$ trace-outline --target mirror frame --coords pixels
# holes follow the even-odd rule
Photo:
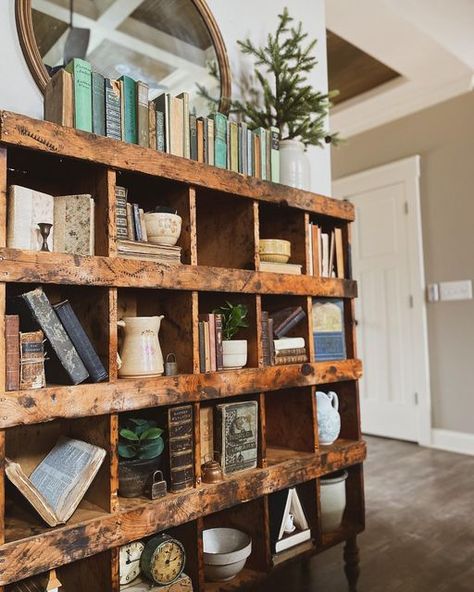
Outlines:
[[[15,8],[17,29],[22,50],[29,69],[40,91],[44,94],[46,86],[50,78],[49,74],[44,64],[36,42],[33,25],[31,0],[16,0]],[[205,0],[191,0],[203,19],[214,46],[218,60],[221,86],[221,95],[219,105],[219,112],[228,113],[228,100],[231,96],[231,78],[229,62],[224,40],[213,15]]]

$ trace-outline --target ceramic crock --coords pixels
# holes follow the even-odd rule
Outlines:
[[[348,476],[347,470],[320,478],[320,495],[321,517],[321,527],[323,534],[337,529],[341,524],[346,504],[346,495],[345,482]]]
[[[280,141],[280,183],[293,187],[301,189],[309,190],[310,184],[310,166],[308,158],[305,152],[304,144],[297,140],[289,139]]]
[[[147,317],[125,317],[121,320],[117,324],[124,329],[124,341],[120,356],[121,358],[121,365],[118,372],[119,377],[126,378],[138,378],[142,376],[157,376],[163,374],[164,368],[163,361],[163,357],[158,337],[161,323],[163,316],[151,316]]]

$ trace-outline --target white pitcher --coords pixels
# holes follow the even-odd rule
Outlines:
[[[164,316],[137,317],[125,317],[117,323],[125,332],[123,346],[121,352],[121,364],[118,373],[119,377],[126,378],[138,378],[144,376],[157,376],[162,375],[164,370],[163,357],[158,337],[161,323]]]
[[[325,393],[321,391],[316,391],[317,403],[317,413],[319,440],[320,444],[327,445],[332,444],[338,437],[340,432],[341,424],[340,416],[338,412],[339,402],[337,394],[334,392]]]

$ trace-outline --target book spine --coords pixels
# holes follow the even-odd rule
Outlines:
[[[254,175],[253,164],[253,138],[252,131],[248,129],[247,132],[247,175],[251,176]]]
[[[165,152],[165,117],[163,112],[156,110],[156,149],[161,152]]]
[[[297,347],[295,348],[291,348],[276,350],[275,354],[275,358],[283,357],[288,356],[302,355],[306,355],[306,348],[304,347]]]
[[[209,339],[210,361],[210,371],[214,373],[217,369],[217,365],[216,361],[217,359],[216,340],[216,336],[215,315],[211,313],[209,316]]]
[[[183,157],[184,153],[183,138],[184,140],[183,125],[183,100],[177,97],[169,97],[170,110],[170,140],[169,151],[172,155]]]
[[[281,323],[274,329],[274,333],[277,338],[281,338],[288,334],[289,331],[305,318],[306,314],[305,314],[304,310],[300,310],[296,315],[292,315],[290,319],[287,319]]]
[[[42,388],[46,385],[45,376],[44,334],[42,330],[19,333],[19,350],[20,358],[19,362],[20,374],[20,390],[37,389]]]
[[[154,103],[151,101],[149,101],[148,106],[148,116],[149,138],[149,147],[156,150],[157,148],[157,112]]]
[[[93,131],[95,134],[105,136],[105,81],[103,76],[96,72],[92,72],[92,103]]]
[[[262,178],[261,147],[261,141],[259,136],[254,131],[253,136],[253,145],[254,167],[253,166],[254,173],[255,178]]]
[[[279,129],[275,127],[270,128],[271,136],[271,181],[276,183],[280,183],[280,165],[279,142],[280,142],[279,137],[280,136]]]
[[[184,92],[177,96],[182,100],[183,108],[182,112],[183,114],[183,123],[182,127],[183,133],[183,156],[186,158],[190,158],[190,139],[189,116],[189,92]]]
[[[261,317],[262,337],[263,362],[263,366],[267,366],[271,365],[271,357],[270,342],[268,332],[268,325],[269,315],[268,311],[262,311]]]
[[[243,174],[247,174],[248,168],[248,128],[246,123],[242,122],[240,125],[240,155],[241,159],[239,168],[239,172]]]
[[[141,208],[139,208],[140,226],[142,234],[142,241],[147,242],[148,240],[146,227],[144,215],[144,210]]]
[[[194,465],[193,410],[192,405],[183,405],[185,406],[173,407],[168,410],[169,459],[170,467],[170,492],[178,492],[193,486],[194,482]]]
[[[73,86],[72,75],[64,69],[60,69],[48,82],[45,90],[44,103],[44,120],[53,122],[66,127],[74,127],[73,94]]]
[[[215,331],[216,353],[216,368],[218,371],[223,369],[223,318],[221,314],[215,314]]]
[[[283,356],[275,357],[274,364],[275,365],[283,365],[288,364],[303,363],[307,361],[307,355],[305,354],[299,354],[301,355],[289,356]]]
[[[215,167],[223,168],[227,168],[227,117],[220,113],[213,114],[214,122],[215,145],[214,158]]]
[[[116,185],[115,191],[116,201],[116,232],[117,238],[128,238],[127,215],[127,189]]]
[[[229,149],[230,159],[230,170],[237,172],[239,171],[239,153],[238,130],[238,126],[236,122],[230,122],[230,132],[229,130],[230,138],[230,145]]]
[[[205,357],[205,372],[209,372],[211,368],[210,357],[210,340],[209,325],[209,321],[204,321],[204,335]]]
[[[5,315],[5,344],[6,380],[5,389],[8,391],[15,391],[20,389],[20,352],[19,329],[19,315]]]
[[[124,129],[122,130],[122,134],[124,141],[134,144],[138,143],[137,109],[137,82],[128,76],[123,76],[119,79],[122,83],[123,87],[123,96],[122,98],[124,118]]]
[[[207,118],[203,118],[203,162],[207,164],[208,162],[208,151],[209,153],[208,144],[208,128],[207,123],[208,119]]]
[[[195,161],[198,159],[197,148],[197,123],[195,115],[191,114],[189,117],[190,121],[189,125],[190,133],[190,158]]]
[[[275,351],[273,336],[273,330],[274,322],[273,320],[270,316],[268,319],[267,331],[269,344],[269,348],[270,364],[273,364],[273,360]]]
[[[203,118],[198,118],[196,123],[197,127],[197,161],[203,164],[204,160],[204,125]]]
[[[265,167],[266,171],[266,180],[271,182],[271,132],[268,128],[265,131],[265,149],[266,163]]]
[[[128,203],[126,204],[127,218],[127,235],[128,240],[135,241],[136,239],[135,231],[134,227],[133,210],[132,204]]]
[[[256,134],[259,140],[259,151],[260,173],[260,178],[263,180],[267,180],[267,176],[266,165],[267,161],[266,152],[266,130],[261,127],[256,130]]]
[[[200,373],[206,373],[205,362],[205,345],[204,326],[204,322],[200,320],[198,324],[199,346],[199,353]]]
[[[74,311],[69,302],[66,300],[53,306],[71,341],[76,349],[90,376],[93,382],[97,383],[106,380],[108,376],[107,372],[96,352],[89,338]]]
[[[92,120],[92,72],[91,65],[84,60],[75,57],[66,67],[66,71],[70,72],[73,77],[74,109],[74,124],[76,129],[91,132],[93,127]]]
[[[136,108],[138,143],[140,146],[149,147],[150,140],[149,139],[149,97],[148,99],[149,91],[149,86],[145,83],[139,80],[136,84],[136,97],[137,103]]]
[[[121,140],[122,135],[121,126],[121,101],[120,84],[116,81],[105,79],[105,135],[110,138],[118,140]]]
[[[143,241],[143,237],[141,225],[139,208],[138,204],[132,204],[133,211],[133,215],[135,231],[136,240],[139,241]]]
[[[214,120],[211,118],[207,118],[206,123],[207,121],[207,127],[208,141],[207,145],[208,151],[208,161],[207,161],[209,165],[214,166],[215,158],[214,154],[215,150],[215,145]]]

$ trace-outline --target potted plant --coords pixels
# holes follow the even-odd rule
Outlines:
[[[233,339],[240,329],[248,327],[247,317],[248,311],[247,306],[243,304],[238,304],[234,305],[230,302],[226,300],[226,304],[214,310],[214,314],[220,314],[222,318],[223,344],[223,366],[227,369],[238,369],[244,367],[247,362],[247,353],[248,345],[246,339],[237,340]]]
[[[161,467],[162,453],[164,449],[163,430],[157,426],[156,421],[140,418],[127,418],[120,430],[118,447],[119,459],[119,494],[124,497],[138,497],[144,494],[148,482],[154,472]]]

